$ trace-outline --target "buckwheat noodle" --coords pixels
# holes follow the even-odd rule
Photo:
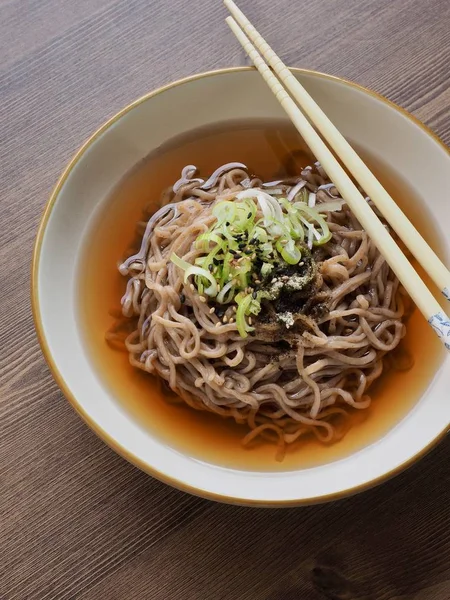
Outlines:
[[[324,443],[338,439],[343,433],[336,423],[355,409],[366,409],[372,401],[366,391],[383,370],[383,356],[397,346],[404,335],[405,296],[395,275],[346,205],[341,210],[326,213],[332,239],[314,252],[318,267],[314,304],[320,303],[322,310],[300,313],[294,328],[285,335],[256,322],[254,335],[242,339],[234,322],[225,322],[184,278],[184,273],[169,260],[173,252],[192,264],[200,254],[193,242],[215,222],[210,208],[219,200],[232,199],[242,189],[261,188],[291,199],[304,187],[315,194],[317,204],[341,198],[319,163],[304,169],[300,176],[265,183],[250,174],[241,163],[230,163],[219,168],[205,181],[196,176],[196,167],[189,165],[183,169],[181,178],[164,197],[165,204],[146,223],[139,251],[120,264],[120,272],[129,279],[122,301],[122,317],[107,336],[111,342],[124,341],[132,365],[161,378],[191,408],[210,411],[249,427],[243,443],[248,444],[260,436],[278,444],[278,459],[282,458],[287,446],[309,431]],[[133,328],[123,336],[124,323]]]

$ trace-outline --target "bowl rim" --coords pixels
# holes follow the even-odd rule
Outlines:
[[[428,444],[408,459],[394,468],[371,480],[330,494],[295,500],[275,500],[270,501],[231,497],[192,486],[167,475],[131,452],[119,443],[92,418],[88,415],[66,383],[51,352],[45,334],[39,299],[38,285],[41,251],[48,223],[59,194],[70,174],[86,152],[102,134],[129,112],[144,102],[170,89],[204,78],[231,73],[256,71],[254,66],[238,66],[206,71],[185,77],[164,85],[145,94],[127,105],[101,125],[79,148],[61,174],[43,210],[38,227],[32,255],[31,274],[31,306],[36,333],[45,360],[56,383],[73,408],[100,439],[118,454],[147,474],[173,487],[196,496],[230,504],[260,507],[292,507],[322,503],[343,498],[371,488],[395,476],[419,460],[443,439],[448,430],[448,425],[444,426],[440,433]],[[340,83],[371,96],[387,105],[401,115],[420,128],[440,146],[450,158],[450,148],[440,139],[438,135],[407,110],[391,101],[381,94],[345,78],[303,68],[289,67],[293,73],[301,75],[311,75],[318,78]]]

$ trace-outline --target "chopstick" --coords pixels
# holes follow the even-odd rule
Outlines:
[[[319,161],[359,221],[373,241],[410,296],[448,350],[450,350],[450,320],[442,310],[440,305],[409,262],[401,250],[345,171],[282,85],[237,23],[234,18],[228,17],[226,21],[248,55],[313,153]],[[225,0],[226,5],[234,15],[240,15],[247,21],[232,0]]]
[[[328,143],[381,212],[388,223],[393,227],[400,238],[420,263],[446,298],[450,301],[450,272],[409,220],[382,185],[355,151],[306,90],[276,54],[232,0],[224,0],[224,3],[249,39],[260,52],[265,61],[270,65],[284,86],[304,111]]]

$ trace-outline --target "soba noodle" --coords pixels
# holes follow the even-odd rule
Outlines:
[[[134,328],[124,341],[133,366],[162,378],[191,408],[209,411],[247,425],[248,433],[243,440],[246,445],[259,436],[278,443],[278,457],[282,457],[286,447],[307,432],[313,432],[322,442],[330,442],[343,435],[335,421],[355,409],[366,409],[370,403],[368,388],[383,370],[383,356],[397,346],[404,334],[404,295],[395,276],[379,252],[343,201],[319,164],[304,169],[299,177],[263,183],[260,179],[250,176],[244,164],[231,163],[218,169],[205,181],[197,177],[195,166],[187,166],[169,194],[163,195],[165,204],[147,221],[139,251],[120,265],[120,272],[129,279],[122,303],[123,318]],[[175,254],[192,265],[204,253],[194,244],[199,235],[209,231],[216,219],[211,210],[221,200],[234,200],[239,192],[258,189],[291,201],[304,189],[317,205],[327,202],[330,208],[325,217],[332,237],[327,243],[311,249],[311,263],[316,265],[313,284],[308,286],[306,295],[291,294],[292,269],[282,279],[286,285],[275,306],[269,302],[253,320],[254,330],[245,338],[239,333],[231,304],[222,306],[202,295],[171,258]],[[108,336],[113,341],[118,335],[120,323]]]

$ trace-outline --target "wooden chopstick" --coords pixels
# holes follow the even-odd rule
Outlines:
[[[319,161],[361,224],[367,232],[419,309],[435,331],[448,350],[450,350],[450,321],[442,310],[440,305],[419,276],[353,182],[282,85],[237,23],[232,17],[228,17],[226,21],[248,55],[313,153]],[[226,0],[227,6],[230,0]]]
[[[301,84],[276,54],[232,0],[224,0],[224,3],[237,22],[265,60],[272,68],[284,86],[288,89],[292,96],[308,116],[312,122],[371,199],[411,252],[417,259],[446,298],[450,301],[450,272],[409,220],[382,185],[343,136]]]

